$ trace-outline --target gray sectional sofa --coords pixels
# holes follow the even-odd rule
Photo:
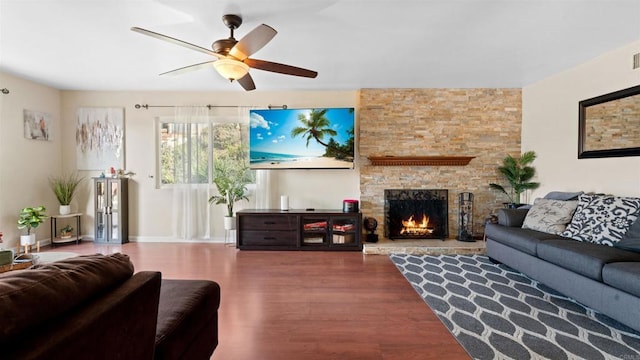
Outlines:
[[[625,211],[620,211],[620,206],[607,207],[597,203],[592,195],[580,195],[575,201],[577,208],[569,217],[568,223],[553,231],[542,231],[525,226],[528,214],[537,206],[535,202],[532,209],[501,209],[498,214],[498,224],[486,224],[486,254],[494,261],[503,263],[560,292],[640,332],[640,256],[640,199],[626,198],[633,200],[624,202]],[[607,223],[609,227],[599,227],[598,218]],[[547,208],[541,213],[544,218],[551,211]],[[549,222],[546,222],[543,230],[549,229]]]

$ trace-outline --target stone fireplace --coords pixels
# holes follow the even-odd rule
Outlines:
[[[448,190],[432,189],[414,189],[404,190],[386,189],[384,193],[385,205],[384,209],[385,229],[385,237],[392,240],[399,239],[446,239],[448,235]]]
[[[360,208],[364,216],[376,219],[378,223],[377,233],[384,237],[382,241],[389,240],[385,214],[385,190],[392,189],[411,190],[448,189],[447,203],[446,236],[455,239],[458,229],[458,194],[468,192],[474,194],[473,235],[477,237],[483,235],[484,218],[498,210],[506,199],[489,188],[488,184],[492,182],[503,183],[497,168],[507,154],[515,155],[521,153],[521,122],[522,116],[521,89],[364,89],[360,90],[357,125],[360,186]],[[388,157],[404,157],[411,159],[418,157],[474,157],[471,161],[463,165],[447,163],[427,164],[408,162],[398,164],[390,163]],[[378,163],[371,160],[377,158],[385,161]],[[422,218],[413,220],[422,223]]]

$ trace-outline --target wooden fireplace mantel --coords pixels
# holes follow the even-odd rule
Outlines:
[[[378,166],[466,166],[475,157],[467,156],[370,156],[367,158],[371,161],[371,165]]]

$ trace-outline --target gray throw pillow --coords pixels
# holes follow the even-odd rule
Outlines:
[[[618,243],[614,243],[614,247],[620,248],[626,250],[640,252],[640,218],[633,223],[629,229]]]

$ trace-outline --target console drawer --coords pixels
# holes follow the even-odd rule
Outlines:
[[[239,245],[244,246],[297,246],[297,232],[293,231],[266,231],[244,230],[240,233]]]
[[[277,230],[288,230],[295,231],[297,228],[297,216],[272,216],[268,215],[264,216],[256,215],[244,215],[239,217],[239,226],[242,231],[253,230],[264,230],[268,231]]]

